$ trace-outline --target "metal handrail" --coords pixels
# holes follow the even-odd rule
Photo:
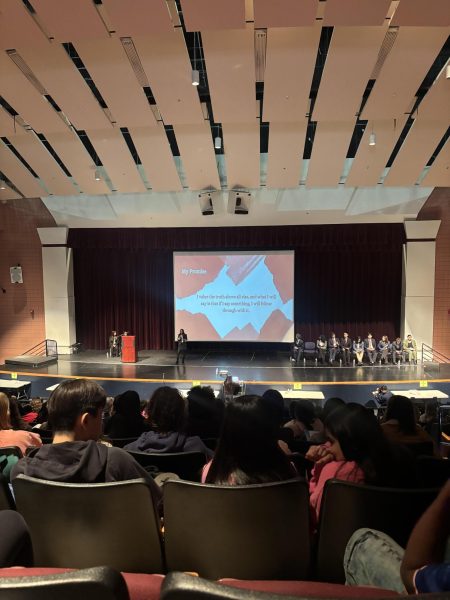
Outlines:
[[[450,363],[450,358],[428,345],[429,344],[422,343],[422,361],[426,360],[435,361],[439,363]]]
[[[57,340],[45,339],[34,346],[28,350],[22,353],[22,355],[43,356],[58,356]]]

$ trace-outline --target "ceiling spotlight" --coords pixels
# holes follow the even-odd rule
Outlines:
[[[94,174],[95,180],[96,181],[100,181],[101,179],[100,171],[97,167],[95,170],[95,176]]]
[[[374,132],[372,132],[369,137],[369,146],[375,146],[376,144],[376,136]]]
[[[198,86],[200,82],[200,77],[199,72],[197,69],[193,69],[192,72],[192,85],[194,86]]]
[[[221,137],[220,136],[216,136],[214,140],[214,145],[215,149],[221,149],[222,143]]]
[[[450,64],[448,64],[446,68],[446,79],[450,79]]]
[[[2,179],[0,179],[0,190],[5,190],[6,188],[5,181]]]

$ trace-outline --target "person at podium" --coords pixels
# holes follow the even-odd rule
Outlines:
[[[114,329],[109,337],[109,356],[112,357],[116,357],[120,356],[121,337],[117,335],[117,331],[115,330]]]
[[[177,337],[177,355],[176,364],[178,365],[179,363],[184,364],[187,351],[187,341],[188,337],[184,330],[185,329],[180,329],[179,333]]]

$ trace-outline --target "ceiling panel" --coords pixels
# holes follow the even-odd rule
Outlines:
[[[204,53],[208,75],[208,80],[212,103],[215,122],[242,123],[251,123],[256,116],[254,35],[253,28],[246,30],[232,30],[203,32],[202,37]]]
[[[444,123],[450,121],[450,83],[446,76],[445,70],[443,70],[440,76],[429,89],[418,107],[417,113],[417,117],[422,120],[442,120]]]
[[[32,4],[38,16],[42,21],[49,34],[57,41],[62,43],[81,39],[101,37],[108,37],[108,33],[92,0],[78,0],[74,2],[71,0],[32,0]]]
[[[366,128],[358,148],[357,153],[352,163],[350,172],[345,185],[357,187],[364,186],[375,186],[378,182],[393,150],[406,121],[406,116],[395,124],[394,120],[384,121],[370,121]],[[373,130],[376,136],[376,146],[369,146],[369,137]]]
[[[77,51],[84,63],[110,110],[115,121],[120,127],[156,125],[156,121],[143,89],[139,84],[119,39],[115,38],[81,41],[77,43]]]
[[[223,125],[223,131],[228,189],[254,188],[259,188],[260,184],[260,131],[259,120],[254,118],[253,123],[243,124],[228,124]]]
[[[427,174],[423,179],[421,185],[439,187],[450,187],[450,143],[447,139],[447,142],[440,152]]]
[[[132,38],[135,44],[160,112],[166,124],[178,124],[203,123],[204,119],[197,90],[191,83],[191,66],[182,31],[178,29],[169,34],[165,34]]]
[[[338,27],[334,29],[316,101],[314,107],[313,120],[344,121],[355,117],[360,108],[364,91],[370,78],[371,73],[376,63],[379,51],[387,29],[384,25],[383,27]]]
[[[384,181],[384,186],[406,186],[415,184],[427,162],[431,157],[439,142],[442,138],[447,128],[447,124],[417,119],[408,134],[391,168]]]
[[[37,180],[9,149],[2,143],[0,143],[0,160],[1,170],[5,175],[25,197],[30,198],[47,196],[47,194],[39,184]]]
[[[0,49],[14,49],[19,43],[23,46],[28,45],[35,48],[49,44],[49,42],[30,14],[23,3],[16,0],[2,0],[1,4],[0,23]]]
[[[450,187],[450,143],[448,140],[431,166],[427,174],[420,184],[424,186],[445,187]]]
[[[181,191],[182,188],[169,143],[162,123],[158,123],[156,127],[139,127],[130,128],[129,130],[147,176],[149,182],[153,191],[159,192],[174,191]]]
[[[343,168],[347,152],[354,127],[354,121],[350,122],[336,123],[321,122],[317,123],[310,162],[306,181],[307,187],[332,187],[338,185]]]
[[[305,116],[309,109],[309,95],[313,76],[321,30],[320,24],[313,27],[269,29],[267,33],[267,45],[264,90],[263,121],[283,123],[291,122],[296,123]]]
[[[128,0],[125,2],[122,0],[102,0],[116,35],[121,37],[125,36],[146,35],[172,31],[173,26],[165,0]]]
[[[228,0],[225,2],[222,0],[181,0],[183,15],[187,31],[200,31],[226,29],[237,29],[245,27],[245,0]]]
[[[77,135],[71,131],[60,133],[47,134],[46,137],[49,142],[63,162],[82,191],[87,194],[106,194],[110,191],[103,179],[95,181],[95,165]]]
[[[175,133],[188,185],[191,190],[199,190],[212,188],[216,189],[220,189],[220,184],[210,127],[206,122],[200,125],[178,125],[174,127]]]
[[[31,132],[26,135],[19,135],[12,137],[11,142],[15,148],[44,182],[49,192],[55,195],[67,195],[76,194],[77,192],[71,181],[65,174],[47,150],[37,138]],[[18,188],[21,189],[19,184]]]
[[[33,86],[25,77],[19,69],[5,53],[0,52],[0,94],[24,120],[28,124],[32,126],[37,132],[52,131],[66,131],[67,127],[48,102]]]
[[[129,151],[125,141],[119,129],[111,129],[101,131],[97,130],[87,131],[90,140],[102,162],[112,182],[114,190],[120,192],[145,192],[146,188],[140,176],[135,163]]]
[[[64,112],[76,129],[80,130],[90,128],[106,128],[110,123],[91,91],[61,45],[53,45],[36,53],[29,49],[24,49],[19,52],[24,59],[58,105],[60,109]]]
[[[394,26],[436,26],[440,27],[450,25],[450,8],[448,0],[402,0],[396,10],[391,23]]]
[[[0,136],[8,137],[13,135],[17,132],[18,133],[22,131],[25,132],[20,125],[14,123],[14,119],[7,111],[0,107]]]
[[[412,108],[415,94],[447,38],[449,30],[445,28],[409,27],[403,27],[398,30],[397,38],[392,49],[388,55],[362,113],[362,119],[386,119],[399,117]]]
[[[327,0],[325,7],[323,26],[376,26],[382,25],[385,20],[387,14],[392,0]]]
[[[18,193],[13,190],[5,183],[5,189],[0,189],[0,201],[8,200],[12,200],[21,198],[21,197]]]
[[[312,26],[316,19],[318,4],[318,0],[278,0],[275,2],[272,0],[254,0],[254,12],[255,28],[298,27]]]
[[[306,119],[300,123],[272,123],[270,126],[268,156],[268,164],[266,186],[269,188],[291,188],[298,187],[301,177],[302,161],[307,123]]]

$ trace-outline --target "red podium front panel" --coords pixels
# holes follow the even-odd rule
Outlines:
[[[135,336],[122,336],[122,352],[121,361],[124,363],[132,363],[136,362],[136,353],[135,340]]]

